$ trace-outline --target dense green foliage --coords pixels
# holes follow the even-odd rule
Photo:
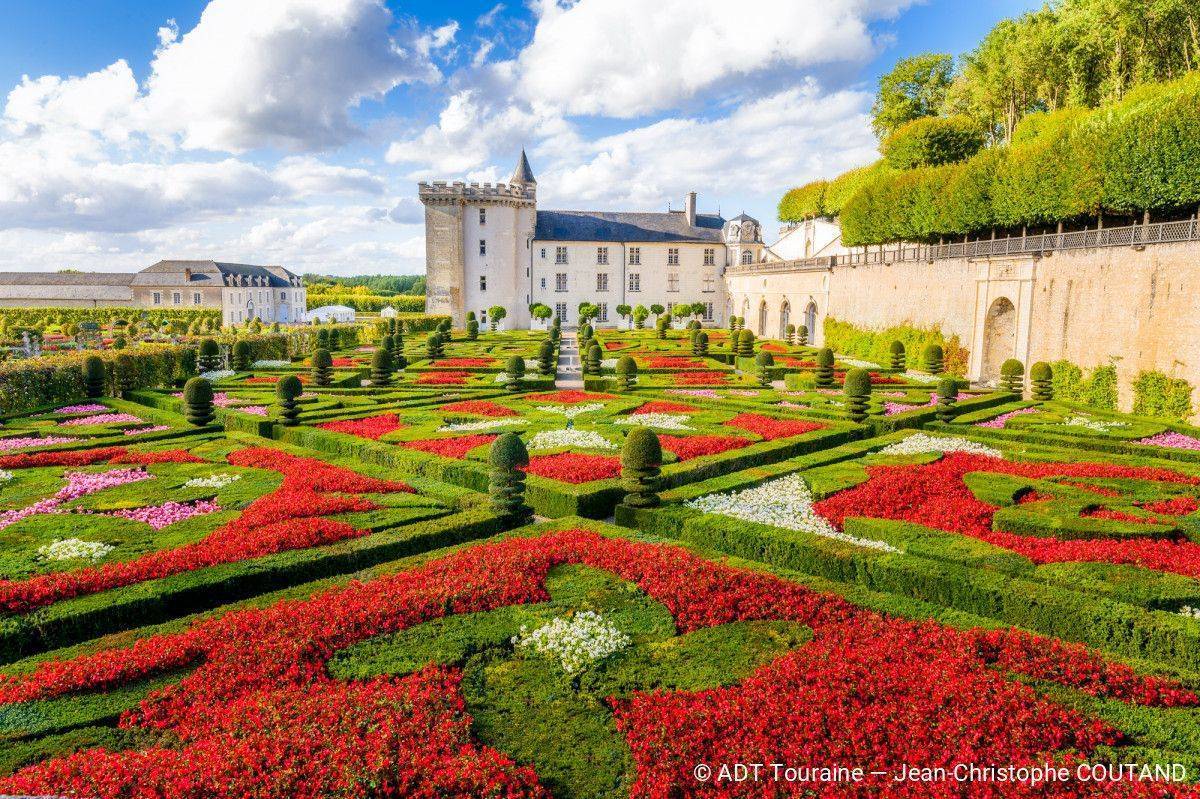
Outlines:
[[[1002,363],[1000,370],[1000,385],[1007,391],[1019,394],[1023,392],[1024,376],[1024,365],[1019,359],[1008,359]]]
[[[626,494],[624,505],[634,508],[645,508],[657,506],[661,501],[658,494],[662,461],[662,448],[657,435],[647,427],[636,427],[628,434],[621,453],[621,474]]]
[[[924,371],[934,375],[941,374],[944,370],[944,352],[942,347],[938,344],[934,343],[929,343],[924,349],[922,353],[922,363]]]
[[[880,139],[885,139],[907,123],[938,114],[945,101],[947,92],[951,85],[954,66],[952,57],[946,54],[924,53],[901,59],[889,72],[880,77],[872,113],[874,130]]]
[[[816,384],[819,387],[827,388],[834,386],[834,368],[835,358],[832,348],[826,347],[820,350],[817,355]]]
[[[303,392],[303,386],[297,375],[285,375],[278,383],[276,387],[276,397],[281,410],[282,423],[286,426],[297,426],[300,411],[297,399]]]
[[[899,342],[906,353],[911,353],[913,360],[931,343],[943,347],[945,372],[960,376],[966,373],[968,353],[961,345],[957,336],[947,337],[937,328],[920,328],[905,324],[874,331],[861,328],[851,323],[827,317],[824,323],[825,342],[837,352],[883,364],[891,364],[893,343]]]
[[[203,426],[211,423],[215,417],[213,401],[214,395],[211,383],[206,378],[196,377],[187,381],[184,388],[184,408],[187,421],[195,426]]]
[[[936,388],[937,400],[937,419],[942,422],[949,422],[953,417],[959,389],[958,381],[951,377],[944,377],[938,383]]]
[[[889,355],[888,360],[889,367],[893,370],[900,371],[906,369],[906,349],[904,343],[898,339],[891,342],[888,348]]]
[[[620,391],[629,391],[633,386],[636,380],[637,370],[637,365],[635,360],[631,356],[623,355],[618,360],[615,366],[615,372],[617,376],[617,384]]]
[[[1133,384],[1134,401],[1132,410],[1134,414],[1178,420],[1186,420],[1192,414],[1192,386],[1184,379],[1170,377],[1160,371],[1144,371],[1139,373]]]
[[[1032,399],[1040,401],[1049,401],[1054,399],[1054,392],[1053,381],[1054,375],[1052,367],[1047,362],[1035,362],[1030,370],[1030,376],[1032,391]]]
[[[977,125],[970,119],[964,116],[942,117],[926,116],[909,121],[898,128],[882,143],[881,150],[888,165],[897,170],[905,170],[923,166],[935,166],[962,161],[976,154],[984,145],[984,138]]]
[[[93,355],[89,355],[84,360],[82,368],[83,372],[83,380],[86,396],[90,398],[96,398],[101,396],[104,390],[105,374],[104,363],[100,357]]]
[[[505,383],[505,387],[508,392],[513,393],[520,391],[522,387],[522,383],[525,373],[525,364],[524,359],[520,356],[511,356],[506,363],[505,371],[507,379]]]
[[[215,339],[211,338],[205,338],[201,340],[199,347],[198,368],[203,372],[214,371],[219,369],[223,366],[221,355],[220,348]]]
[[[518,523],[525,523],[532,518],[532,510],[525,501],[525,485],[526,477],[523,468],[529,465],[529,456],[525,445],[517,433],[509,432],[503,434],[494,441],[489,453],[488,488],[492,509],[501,516],[512,519]]]
[[[1105,410],[1116,410],[1118,397],[1116,368],[1112,364],[1097,367],[1085,378],[1080,367],[1066,360],[1060,360],[1052,363],[1052,389],[1054,398],[1078,403]]]
[[[371,364],[371,380],[373,386],[389,387],[393,381],[394,366],[390,351],[383,347],[379,347],[373,352]]]
[[[870,372],[866,369],[856,367],[847,371],[844,383],[844,389],[847,399],[847,410],[849,418],[856,423],[861,423],[867,418],[869,401],[871,393],[871,379]]]
[[[232,365],[234,370],[239,371],[247,371],[251,368],[252,360],[251,351],[248,343],[243,340],[237,340],[233,346],[232,351]]]
[[[322,348],[318,348],[313,353],[311,358],[312,368],[312,377],[314,385],[320,387],[325,387],[329,386],[332,380],[332,356],[328,349]]]
[[[754,358],[755,370],[760,385],[764,387],[769,387],[771,383],[771,369],[774,365],[774,356],[769,352],[764,350],[759,352]]]

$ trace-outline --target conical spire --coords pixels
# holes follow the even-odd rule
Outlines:
[[[531,184],[536,185],[536,181],[533,174],[524,150],[522,149],[519,161],[513,174],[509,182],[511,184]]]

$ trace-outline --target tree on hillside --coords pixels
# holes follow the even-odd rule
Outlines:
[[[891,71],[881,77],[872,110],[874,131],[881,140],[886,138],[904,123],[923,117],[936,115],[941,110],[951,83],[953,72],[953,57],[947,54],[925,53],[899,60]]]

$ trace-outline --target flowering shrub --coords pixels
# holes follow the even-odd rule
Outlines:
[[[1200,450],[1200,439],[1172,431],[1168,431],[1138,440],[1134,443],[1151,446],[1179,448],[1183,449]],[[0,439],[0,444],[4,443]]]
[[[268,414],[268,407],[263,405],[247,405],[236,408],[237,411],[253,415],[266,417]]]
[[[291,368],[292,362],[288,360],[255,360],[252,365],[253,369],[268,369]]]
[[[96,561],[102,559],[110,553],[115,547],[99,542],[89,542],[76,538],[56,540],[50,544],[39,547],[37,551],[40,558],[50,561],[57,561],[75,559],[84,559]]]
[[[800,435],[824,428],[823,424],[805,421],[781,419],[750,413],[743,413],[726,422],[725,425],[748,431],[759,435],[762,439],[767,441]]]
[[[744,447],[752,443],[750,439],[738,436],[703,435],[689,436],[675,436],[663,434],[658,436],[662,448],[674,454],[679,461],[686,461],[694,458],[718,454],[727,451]]]
[[[461,413],[492,417],[506,417],[519,416],[518,412],[510,408],[488,400],[469,400],[450,403],[441,406],[441,412],[446,414]]]
[[[667,393],[678,395],[696,397],[710,399],[716,399],[720,398],[720,394],[712,389],[667,389]]]
[[[284,476],[278,489],[253,501],[236,519],[222,526],[199,541],[176,548],[151,552],[134,560],[71,571],[37,575],[24,580],[0,581],[0,609],[13,613],[22,613],[72,597],[93,593],[208,566],[248,559],[291,549],[310,547],[367,534],[345,523],[320,517],[378,508],[374,502],[347,494],[409,492],[414,490],[403,483],[372,478],[310,458],[302,458],[269,448],[248,448],[231,453],[228,458],[233,465],[278,471]],[[119,470],[100,474],[78,473],[54,499],[72,498],[125,481],[149,478],[139,470]],[[182,512],[179,508],[161,509],[144,519],[164,520]]]
[[[605,405],[602,403],[589,403],[585,404],[565,405],[551,405],[537,406],[536,410],[540,412],[561,415],[569,419],[572,419],[583,414],[592,413],[602,410]]]
[[[647,402],[630,412],[632,415],[636,415],[654,413],[666,413],[689,414],[699,413],[699,409],[687,404],[661,400],[653,400]]]
[[[66,475],[67,485],[60,489],[53,497],[39,501],[19,509],[0,511],[0,530],[17,522],[35,515],[64,512],[63,505],[68,502],[107,489],[152,478],[143,469],[136,469],[119,469],[101,473],[71,472]]]
[[[463,459],[469,452],[477,447],[490,444],[497,438],[497,434],[476,434],[446,438],[408,441],[401,444],[404,448],[422,451],[448,458]]]
[[[679,372],[674,375],[674,381],[676,385],[704,385],[727,382],[729,376],[728,373],[711,370],[697,371]]]
[[[881,368],[880,364],[874,362],[847,357],[842,356],[837,359],[841,364],[852,367],[861,368],[871,370],[876,370]]]
[[[589,402],[601,402],[616,399],[614,395],[604,393],[583,391],[572,389],[564,389],[555,391],[528,395],[526,399],[532,402],[543,402],[564,404],[568,405]]]
[[[351,368],[359,365],[359,361],[353,358],[345,357],[332,358],[331,365],[335,368]]]
[[[617,445],[611,442],[599,433],[593,431],[572,428],[559,430],[545,430],[535,433],[528,442],[528,449],[552,449],[564,447],[575,447],[587,449],[616,449]]]
[[[518,635],[513,637],[511,643],[518,649],[529,649],[540,655],[548,655],[559,660],[564,672],[573,673],[628,647],[632,640],[602,615],[590,610],[584,610],[567,619],[559,617],[532,631],[523,624]]]
[[[1195,513],[1200,505],[1196,497],[1188,496],[1178,496],[1170,499],[1151,502],[1140,503],[1139,506],[1153,513],[1176,516]]]
[[[688,417],[684,415],[650,412],[646,412],[620,417],[615,420],[614,424],[643,426],[678,431],[687,431],[695,429],[687,424]]]
[[[762,345],[761,349],[764,351],[774,353],[785,353],[789,351],[788,348],[778,344],[768,342]]]
[[[3,793],[195,799],[217,796],[314,799],[329,796],[546,797],[533,772],[474,742],[456,670],[431,667],[406,677],[339,682],[324,668],[330,652],[441,617],[545,600],[544,575],[557,564],[579,563],[613,572],[667,607],[681,634],[739,621],[783,619],[812,627],[812,642],[761,667],[740,684],[699,691],[636,693],[613,704],[617,728],[628,740],[636,771],[633,796],[688,796],[697,793],[696,763],[837,761],[894,768],[901,762],[917,767],[957,762],[1037,764],[1058,751],[1100,757],[1097,747],[1118,742],[1121,735],[1105,722],[1045,698],[1008,675],[1018,675],[1074,688],[1097,697],[1152,706],[1195,706],[1200,699],[1167,679],[1140,676],[1083,648],[1011,630],[964,630],[882,616],[797,583],[708,561],[682,548],[614,539],[578,530],[475,546],[413,569],[324,591],[308,598],[199,620],[183,631],[147,636],[129,646],[40,663],[30,674],[0,677],[0,702],[13,703],[123,686],[172,670],[195,666],[178,685],[156,689],[119,723],[126,730],[147,729],[180,744],[114,751],[94,750],[49,758],[0,779]],[[1047,784],[1038,796],[1112,796],[1121,787]],[[857,795],[898,795],[888,776],[869,778]],[[820,784],[803,783],[794,790],[820,795]],[[1157,783],[1155,796],[1174,790]]]
[[[1076,427],[1081,427],[1096,432],[1105,433],[1110,430],[1128,427],[1128,423],[1117,421],[1108,421],[1095,419],[1091,417],[1080,415],[1075,415],[1065,418],[1061,426]]]
[[[0,438],[0,451],[10,451],[18,449],[25,449],[35,447],[46,447],[69,443],[76,443],[80,439],[58,436],[48,436],[44,437],[29,436],[21,437]]]
[[[124,430],[122,435],[129,436],[167,431],[173,428],[169,425],[152,425],[152,426],[133,429]]]
[[[376,440],[385,435],[403,427],[396,414],[383,414],[381,415],[352,420],[332,421],[319,424],[319,428],[369,439]]]
[[[199,376],[212,382],[215,382],[233,377],[236,373],[234,370],[222,369],[200,372]]]
[[[616,478],[620,475],[620,459],[615,456],[608,456],[580,453],[565,452],[551,455],[539,455],[531,457],[526,471],[531,474],[572,484],[579,484],[597,480]]]
[[[415,382],[422,385],[464,385],[472,373],[464,371],[438,371],[434,372],[424,372],[419,374]]]
[[[694,369],[705,370],[711,365],[702,359],[679,356],[652,356],[644,359],[645,367],[652,369],[683,370]]]

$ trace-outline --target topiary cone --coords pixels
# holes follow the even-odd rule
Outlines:
[[[797,327],[797,340],[799,345],[803,346],[807,346],[809,341],[809,331],[806,325],[801,325]]]
[[[426,347],[428,360],[432,362],[443,357],[443,348],[442,339],[440,333],[435,331],[427,337]]]
[[[474,319],[467,320],[466,331],[468,340],[473,341],[478,340],[479,329],[479,325],[478,321]]]
[[[756,372],[759,382],[762,387],[769,387],[771,380],[770,370],[774,365],[774,359],[772,353],[765,351],[760,351],[755,357],[755,362]]]
[[[702,331],[697,331],[696,342],[696,355],[702,357],[707,356],[709,351],[709,337],[707,333],[701,330]]]
[[[1031,395],[1034,400],[1043,401],[1052,401],[1054,396],[1053,383],[1053,370],[1049,363],[1043,362],[1037,362],[1030,368],[1030,376],[1032,391]]]
[[[636,380],[637,368],[636,362],[630,355],[624,355],[619,358],[616,364],[615,369],[618,387],[620,391],[627,391],[631,390]]]
[[[521,390],[525,369],[524,359],[519,356],[512,356],[507,360],[505,371],[508,379],[505,385],[506,390],[514,393]]]
[[[898,371],[902,371],[906,369],[906,351],[903,342],[898,340],[894,340],[889,347],[890,361],[889,365],[892,370]]]
[[[587,361],[588,373],[594,376],[600,376],[602,372],[602,366],[603,354],[601,348],[598,344],[593,343],[587,351]]]
[[[221,360],[220,349],[216,341],[211,338],[204,338],[201,342],[199,347],[198,368],[203,372],[215,371],[221,368]]]
[[[944,367],[944,355],[942,347],[936,344],[931,344],[926,346],[923,352],[923,364],[926,372],[934,375],[943,373]]]
[[[532,509],[525,503],[525,486],[526,476],[523,470],[529,463],[528,451],[518,434],[510,432],[501,435],[494,441],[489,454],[489,494],[491,507],[497,513],[520,523],[528,522],[532,516]]]
[[[661,500],[658,494],[662,461],[662,449],[658,438],[652,430],[640,426],[631,431],[625,441],[621,456],[621,474],[626,494],[623,504],[635,508],[647,508],[659,506]]]
[[[211,383],[206,378],[196,377],[187,381],[184,388],[184,405],[185,417],[190,424],[197,426],[204,426],[212,423],[215,417],[213,401],[214,396]]]
[[[791,345],[795,343],[796,327],[794,324],[789,323],[785,328],[785,338],[788,344]]]
[[[237,371],[246,371],[250,370],[252,364],[251,349],[249,343],[243,340],[237,340],[233,347],[233,368]]]
[[[550,340],[544,340],[539,347],[538,362],[539,373],[543,376],[549,376],[555,373],[554,345]]]
[[[312,359],[312,374],[314,385],[321,387],[326,387],[330,385],[332,380],[332,357],[329,351],[323,348],[318,348],[313,352]]]
[[[282,378],[276,386],[277,401],[281,409],[282,424],[286,426],[297,426],[300,412],[298,398],[303,393],[303,385],[296,375],[289,375]]]
[[[1000,383],[1002,388],[1007,391],[1021,395],[1023,394],[1024,372],[1024,367],[1021,361],[1017,359],[1008,359],[1001,364],[1000,373]]]
[[[958,383],[953,377],[946,377],[939,381],[936,391],[938,399],[936,413],[938,420],[945,423],[951,421],[954,415],[953,408],[957,401]]]
[[[818,353],[816,375],[816,385],[819,387],[832,387],[834,384],[834,365],[835,359],[831,348],[822,348]]]
[[[846,375],[844,385],[844,391],[847,398],[848,417],[857,424],[865,421],[868,415],[868,408],[871,392],[871,376],[868,370],[861,368],[851,368]]]
[[[377,348],[372,356],[371,371],[372,386],[390,387],[394,368],[390,352],[383,348]]]
[[[95,398],[102,396],[104,392],[105,376],[104,363],[100,357],[92,355],[86,358],[82,366],[84,388],[88,398]]]

